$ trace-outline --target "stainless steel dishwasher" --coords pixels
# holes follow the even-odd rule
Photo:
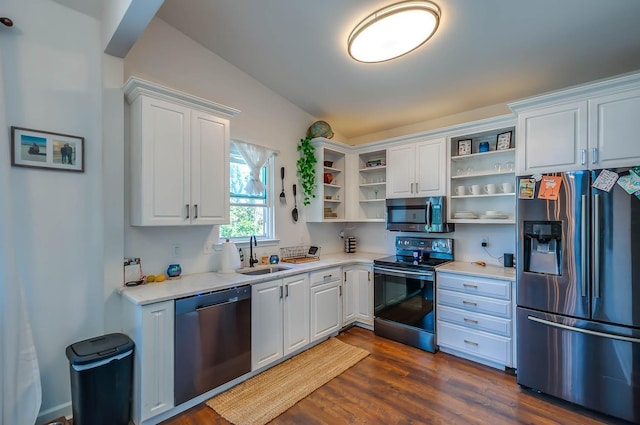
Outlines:
[[[251,368],[251,289],[250,284],[175,300],[175,350],[174,377],[174,397],[175,405],[180,404],[249,372]]]

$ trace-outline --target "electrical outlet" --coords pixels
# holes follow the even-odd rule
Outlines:
[[[171,246],[171,257],[174,258],[179,258],[181,255],[181,248],[182,250],[181,244],[175,243],[174,242]]]
[[[214,248],[213,249],[214,243],[211,241],[206,241],[203,248],[203,252],[205,255],[209,255],[213,254]]]
[[[487,236],[483,236],[485,237],[482,237],[481,246],[483,247],[487,247],[489,244],[489,238]]]

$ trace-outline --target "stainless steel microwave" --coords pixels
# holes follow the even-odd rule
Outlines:
[[[412,198],[390,199],[386,199],[387,218],[386,229],[392,231],[414,232],[437,233],[446,233],[455,231],[455,225],[447,223],[446,201],[446,197],[424,197],[422,198]]]

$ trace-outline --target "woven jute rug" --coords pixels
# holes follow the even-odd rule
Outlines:
[[[330,339],[286,361],[263,372],[207,401],[206,404],[227,420],[237,425],[263,425],[272,420],[312,392],[357,363],[369,355],[368,351],[343,342],[335,338]]]

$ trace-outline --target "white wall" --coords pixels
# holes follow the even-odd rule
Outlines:
[[[241,110],[237,116],[231,119],[231,137],[276,149],[280,152],[275,161],[275,171],[282,166],[286,168],[285,186],[289,205],[282,207],[277,200],[275,205],[277,233],[281,246],[293,246],[303,244],[322,245],[322,252],[338,251],[342,248],[338,235],[339,229],[334,232],[318,231],[314,232],[306,225],[302,209],[299,222],[294,223],[290,217],[293,206],[291,185],[298,182],[295,176],[295,163],[298,157],[296,146],[315,119],[238,69],[193,41],[160,19],[155,18],[124,60],[125,79],[134,75]],[[203,226],[188,228],[148,228],[132,227],[128,225],[128,200],[125,227],[125,256],[141,256],[145,272],[154,274],[164,272],[169,263],[180,262],[184,273],[208,271],[215,268],[215,257],[203,254],[203,247],[209,240],[217,240],[217,227]],[[257,255],[279,253],[277,246],[258,246]],[[181,258],[171,258],[171,245],[175,243],[180,244],[182,251]],[[280,190],[279,172],[276,172],[276,196]]]
[[[103,288],[102,167],[101,38],[99,21],[48,0],[6,0],[1,14],[12,17],[16,26],[10,30],[4,29],[0,40],[3,58],[7,107],[7,124],[85,137],[85,173],[79,173],[12,167],[10,171],[13,187],[10,201],[12,205],[18,263],[25,292],[41,374],[43,394],[40,420],[69,411],[70,401],[69,365],[65,355],[65,347],[74,342],[102,334],[104,301]],[[4,129],[3,143],[8,143],[9,129]],[[3,157],[0,167],[10,167],[8,159]]]

